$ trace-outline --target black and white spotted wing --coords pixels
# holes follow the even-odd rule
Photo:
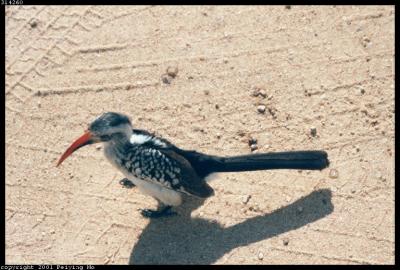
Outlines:
[[[130,147],[126,149],[127,153],[121,155],[120,160],[122,166],[123,166],[137,178],[159,184],[167,188],[177,191],[201,197],[208,197],[213,194],[213,190],[204,180],[196,174],[189,161],[175,151],[174,146],[164,139],[159,138],[146,132],[135,130],[132,137]]]

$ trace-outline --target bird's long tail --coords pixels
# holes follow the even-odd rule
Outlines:
[[[182,151],[182,153],[190,162],[198,174],[200,176],[204,177],[212,173],[221,172],[229,172],[252,171],[258,170],[281,169],[316,170],[321,170],[329,166],[329,162],[327,154],[325,151],[294,151],[282,152],[260,153],[227,157],[212,156],[194,151]]]
[[[220,158],[215,164],[213,168],[215,172],[227,172],[250,171],[259,170],[278,169],[321,170],[329,166],[329,162],[325,151],[293,151],[289,152],[261,153]]]

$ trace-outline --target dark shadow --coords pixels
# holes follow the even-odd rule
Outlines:
[[[190,213],[202,204],[202,200],[192,198],[187,200],[182,207],[177,208],[179,215],[165,218],[153,219],[143,231],[138,241],[132,250],[129,262],[131,264],[212,264],[232,249],[259,241],[299,228],[307,224],[318,220],[333,212],[334,208],[331,201],[331,191],[327,189],[321,189],[313,192],[289,205],[267,214],[251,218],[243,222],[227,228],[221,227],[218,223],[200,218],[191,218]],[[298,212],[299,207],[303,208],[302,213]]]

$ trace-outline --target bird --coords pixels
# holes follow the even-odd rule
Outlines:
[[[84,146],[96,143],[103,143],[104,155],[114,167],[124,174],[126,183],[131,182],[131,187],[135,186],[143,193],[156,199],[158,203],[157,209],[141,209],[142,216],[149,218],[155,218],[177,214],[171,208],[183,204],[183,194],[205,199],[215,194],[208,180],[217,173],[280,169],[315,170],[321,170],[329,166],[327,151],[317,150],[256,153],[232,156],[219,156],[206,154],[195,150],[185,150],[175,145],[168,140],[145,130],[133,128],[131,120],[127,115],[115,112],[105,112],[89,124],[83,135],[74,141],[61,156],[56,166],[60,166],[63,161],[74,152]]]

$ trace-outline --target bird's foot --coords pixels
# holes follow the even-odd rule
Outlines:
[[[157,218],[167,216],[172,216],[178,214],[170,209],[172,208],[171,206],[167,206],[159,210],[145,209],[141,209],[141,214],[143,217],[150,218]]]
[[[130,180],[126,178],[123,179],[118,182],[124,187],[130,189],[136,186],[135,185],[131,180]]]

